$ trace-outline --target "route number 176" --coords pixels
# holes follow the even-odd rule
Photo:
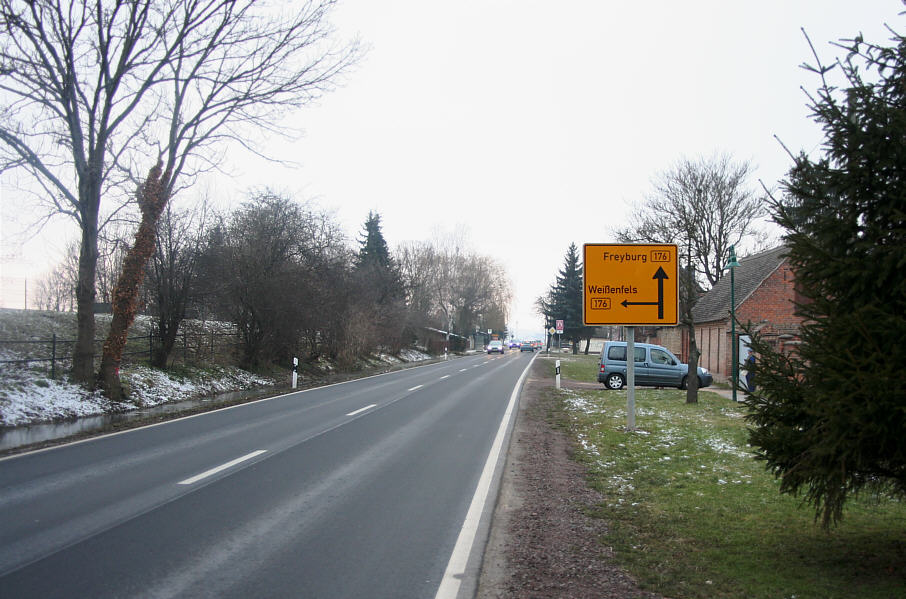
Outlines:
[[[611,301],[610,298],[591,298],[592,309],[610,309],[611,305]]]
[[[670,253],[665,250],[651,250],[651,258],[652,262],[670,262]]]

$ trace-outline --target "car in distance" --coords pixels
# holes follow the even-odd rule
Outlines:
[[[505,351],[505,347],[502,341],[497,340],[493,340],[488,343],[487,349],[488,354],[494,353],[498,353],[503,354]]]
[[[532,342],[528,341],[523,341],[520,347],[520,352],[526,352],[524,351],[534,352],[535,348],[534,344]]]
[[[652,344],[634,343],[634,362],[635,382],[636,386],[655,386],[664,387],[671,386],[685,389],[688,381],[688,365],[681,362],[677,357],[664,347]],[[625,386],[627,378],[627,342],[609,341],[604,344],[599,363],[598,382],[603,383],[608,389],[617,390]],[[710,386],[714,379],[707,369],[698,367],[699,388]]]

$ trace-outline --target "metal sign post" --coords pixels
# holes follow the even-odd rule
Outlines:
[[[635,386],[634,357],[635,353],[634,340],[634,326],[626,326],[627,345],[627,383],[627,430],[631,431],[635,431]]]

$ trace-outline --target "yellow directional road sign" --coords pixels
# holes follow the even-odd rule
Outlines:
[[[673,244],[584,244],[584,301],[583,316],[585,325],[678,325],[678,285],[677,246]]]

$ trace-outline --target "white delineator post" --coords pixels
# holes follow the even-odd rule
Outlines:
[[[561,360],[557,360],[555,364],[556,366],[556,390],[560,390],[561,386],[560,361]]]
[[[292,388],[295,389],[297,388],[298,372],[297,374],[298,362],[298,358],[294,356],[293,360],[292,381]]]

